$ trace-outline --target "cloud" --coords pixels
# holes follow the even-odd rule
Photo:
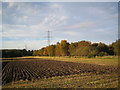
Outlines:
[[[63,31],[63,35],[64,34],[72,36],[77,36],[79,34],[77,32],[73,31]]]
[[[8,8],[12,8],[15,4],[14,2],[10,2],[9,4],[8,2]]]
[[[59,4],[55,3],[53,3],[52,5],[51,3],[51,8],[56,9],[57,9],[61,10],[61,6]]]
[[[116,36],[117,37],[118,32],[118,28],[116,27],[112,28],[114,27],[110,28],[112,27],[109,27],[105,28],[100,28],[96,30],[92,30],[96,33],[99,33],[101,37],[101,34],[103,36],[104,35],[108,35],[105,37],[111,37],[109,36],[113,37],[111,36],[115,37]],[[113,34],[114,32],[114,36]],[[114,29],[114,30],[113,31],[113,29]]]
[[[42,4],[41,2],[39,6],[39,4],[25,3],[19,3],[15,2],[14,4],[11,2],[10,2],[6,4],[4,2],[3,6],[7,5],[10,8],[3,8],[4,12],[3,20],[4,22],[2,23],[13,24],[36,24],[41,23],[46,25],[44,26],[48,26],[49,28],[55,26],[57,26],[58,24],[58,26],[62,24],[63,21],[64,23],[67,18],[66,13],[65,15],[64,9],[63,11],[61,5],[55,3],[51,3],[47,4],[47,3],[42,5]],[[56,5],[59,6],[59,9],[58,9],[55,7]],[[15,7],[12,8],[13,4]],[[13,18],[10,18],[11,17]]]
[[[47,45],[47,42],[46,41],[32,40],[26,40],[28,41],[25,40],[23,41],[3,41],[2,44],[2,48],[12,49],[16,49],[14,48],[19,49],[24,49],[26,44],[27,48],[28,49],[30,49],[28,50],[33,49],[40,49],[42,47]],[[9,44],[9,48],[8,46]],[[33,48],[33,46],[34,46],[34,47]]]
[[[0,17],[2,17],[2,7],[0,5]]]
[[[85,28],[91,27],[96,24],[93,22],[81,22],[83,23],[79,23],[69,26],[67,26],[66,29],[72,29]]]
[[[36,7],[36,4],[28,3],[27,3],[19,2],[21,3],[17,2],[5,2],[7,3],[3,3],[3,23],[8,24],[32,24],[36,22],[40,22],[42,20],[41,16],[42,17],[41,13],[42,13],[40,8],[40,4],[39,7]]]
[[[2,24],[0,24],[0,31],[2,31]]]
[[[5,41],[4,42],[5,47],[16,47],[20,45],[18,45],[19,43],[22,47],[25,45],[21,44],[25,40],[26,44],[30,44],[29,48],[40,48],[45,45],[47,45],[46,41],[43,40],[47,39],[44,37],[47,36],[47,32],[46,32],[48,29],[52,32],[50,33],[53,38],[51,38],[51,44],[59,41],[63,39],[69,40],[69,42],[74,41],[86,40],[97,41],[104,39],[104,41],[108,41],[108,38],[111,42],[117,38],[115,36],[117,32],[115,26],[117,26],[117,17],[118,15],[117,10],[117,6],[116,8],[117,3],[69,3],[62,2],[64,3],[51,2],[53,3],[48,2],[44,2],[36,3],[37,2],[32,3],[28,3],[20,2],[22,3],[16,2],[12,3],[6,2],[7,3],[3,3],[3,37]]]
[[[0,1],[7,2],[119,2],[119,0],[99,0],[101,1],[95,0],[68,0],[70,1],[64,0],[57,1],[55,0],[2,0]]]
[[[56,14],[50,14],[48,15],[43,19],[42,24],[49,28],[49,29],[53,29],[54,28],[62,25],[65,24],[67,17],[67,16]]]
[[[46,27],[40,24],[27,26],[28,25],[12,25],[6,24],[4,25],[3,26],[3,37],[14,38],[43,38],[40,36],[44,36],[42,34],[44,33],[46,29],[44,28]]]

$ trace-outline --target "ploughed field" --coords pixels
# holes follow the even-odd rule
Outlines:
[[[20,59],[15,59],[12,61],[10,61],[2,62],[2,83],[3,85],[11,82],[22,80],[27,80],[31,81],[38,80],[46,78],[58,76],[62,76],[74,74],[91,73],[100,74],[98,75],[107,74],[117,74],[118,68],[114,66],[108,66],[92,64],[79,63],[73,62],[61,61],[51,60],[47,60],[38,58],[34,59],[36,58],[29,58],[29,61],[28,58],[22,58]]]

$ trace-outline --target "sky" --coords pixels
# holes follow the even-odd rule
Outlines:
[[[61,41],[62,40],[66,40],[69,42],[75,42],[83,40],[94,42],[102,42],[106,44],[110,44],[118,39],[118,3],[116,2],[3,2],[2,5],[2,13],[0,13],[1,16],[2,14],[2,26],[0,26],[0,29],[2,33],[2,48],[5,49],[15,49],[13,48],[20,49],[27,47],[26,48],[31,50],[34,49],[39,49],[43,47],[48,45],[47,40],[47,31],[50,30],[50,44],[56,44],[56,43]]]

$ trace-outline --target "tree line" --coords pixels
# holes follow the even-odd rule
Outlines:
[[[85,56],[89,57],[102,56],[113,55],[117,55],[119,54],[118,50],[119,51],[118,49],[120,48],[120,39],[116,41],[109,45],[105,45],[107,44],[101,42],[99,43],[92,43],[88,41],[82,41],[71,43],[67,42],[67,40],[61,40],[60,44],[58,41],[57,44],[53,45],[51,45],[44,47],[39,50],[34,50],[33,53],[34,56]]]
[[[38,50],[34,50],[18,49],[6,49],[0,50],[0,54],[2,52],[1,58],[2,56],[2,58],[15,57],[30,56],[85,56],[89,57],[102,56],[113,55],[117,55],[119,54],[120,56],[120,39],[118,40],[117,40],[111,44],[109,45],[107,45],[101,42],[99,43],[92,43],[88,41],[82,41],[70,43],[66,41],[68,40],[61,40],[60,44],[58,41],[57,44],[53,45],[50,45],[42,48]]]
[[[0,50],[1,53],[2,51],[2,58],[15,57],[29,56],[32,56],[33,54],[33,50],[28,50],[28,51],[25,49],[2,49],[4,50]]]

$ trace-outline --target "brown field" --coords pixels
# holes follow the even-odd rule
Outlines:
[[[2,62],[2,84],[5,85],[9,83],[22,80],[26,80],[30,81],[39,80],[46,78],[48,78],[58,76],[65,76],[69,75],[80,74],[89,73],[89,77],[91,73],[96,75],[109,74],[117,74],[118,68],[115,66],[109,66],[93,64],[83,63],[71,62],[63,61],[51,60],[36,58],[20,58],[18,59],[13,59],[13,61],[8,61],[12,59],[4,59],[4,62]],[[86,76],[85,74],[84,78]]]

